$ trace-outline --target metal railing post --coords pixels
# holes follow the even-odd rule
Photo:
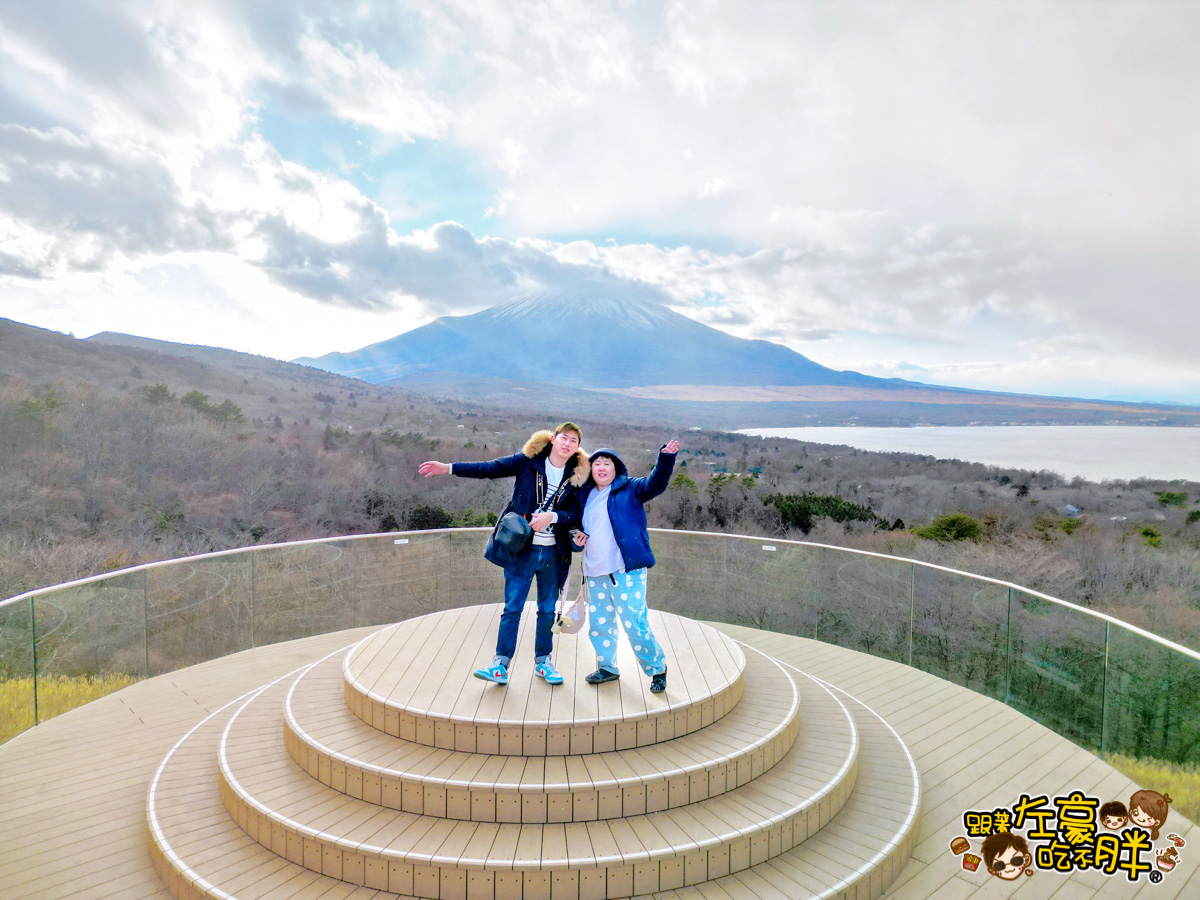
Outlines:
[[[1011,705],[1011,672],[1012,650],[1012,588],[1007,588],[1007,613],[1006,636],[1006,678],[1005,701],[1006,705]]]
[[[350,554],[351,571],[350,582],[351,586],[350,609],[350,619],[355,628],[361,624],[362,586],[363,581],[358,550],[358,545],[349,545],[347,549]]]
[[[36,634],[36,620],[34,606],[34,598],[30,597],[30,606],[32,668],[33,708],[35,725],[39,723],[38,695],[37,639]]]
[[[148,571],[142,571],[143,585],[143,626],[144,648],[144,657],[145,677],[150,678],[149,659],[149,631],[148,608]]]
[[[256,553],[249,554],[251,574],[249,615],[250,619],[249,627],[250,633],[250,648],[256,647],[255,638],[255,620],[254,611],[255,607],[256,577],[255,561]]]
[[[1107,683],[1108,679],[1110,626],[1108,622],[1105,622],[1104,663],[1102,676],[1101,717],[1101,728],[1099,746],[1099,757],[1104,760],[1105,754],[1105,737],[1107,725]]]
[[[818,640],[819,626],[823,602],[823,594],[818,593],[816,597],[815,607],[813,621],[813,627],[812,640]],[[820,572],[823,551],[819,547],[816,552],[816,558],[817,562],[815,568],[818,573],[818,578],[815,580],[819,587],[821,583]]]
[[[913,657],[913,638],[915,611],[915,564],[910,564],[910,611],[909,626],[908,649],[908,664],[911,668]]]
[[[728,562],[728,540],[722,540],[721,545],[722,574],[721,581],[721,597],[722,621],[729,623],[733,622],[729,607],[729,602],[728,581],[729,577]]]

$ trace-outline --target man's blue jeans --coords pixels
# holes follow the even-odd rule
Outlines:
[[[515,652],[520,621],[529,590],[535,577],[537,581],[537,613],[535,647],[535,663],[548,659],[553,649],[553,636],[551,630],[554,619],[558,585],[558,567],[555,546],[531,546],[521,557],[516,566],[505,569],[504,611],[501,616],[495,661],[508,667]]]

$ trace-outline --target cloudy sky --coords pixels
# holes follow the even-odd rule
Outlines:
[[[527,290],[602,283],[637,296],[655,294],[677,311],[737,335],[779,341],[827,366],[936,383],[1042,393],[1200,402],[1200,165],[1198,4],[1168,0],[981,2],[644,2],[352,2],[348,0],[5,0],[0,3],[0,315],[82,336],[106,329],[287,357],[354,349],[450,314],[470,313]]]

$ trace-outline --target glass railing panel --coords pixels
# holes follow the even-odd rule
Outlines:
[[[453,574],[457,564],[456,555],[463,555],[469,542],[460,538],[456,543],[450,531],[430,534],[396,534],[349,542],[346,551],[352,555],[355,572],[357,625],[379,625],[410,618],[438,610],[465,605],[468,592],[461,589]],[[500,572],[498,568],[481,560],[484,564]],[[478,550],[481,557],[483,547],[480,543]]]
[[[917,565],[913,571],[913,666],[1001,701],[1005,698],[1007,685],[1009,596],[1005,587]]]
[[[33,598],[36,638],[36,665],[38,684],[38,721],[44,721],[141,680],[147,676],[145,632],[145,571],[116,575],[97,581],[38,595]]]
[[[1089,749],[1184,762],[1200,757],[1200,661],[1103,620],[1013,588],[914,563],[780,541],[654,530],[650,537],[658,563],[650,574],[650,608],[808,637],[903,662],[915,666],[1012,706]],[[482,558],[488,528],[335,540],[185,560],[62,588],[0,608],[0,742],[36,723],[145,677],[271,643],[367,625],[379,625],[440,610],[502,601],[503,571]],[[581,556],[574,555],[567,599],[578,591]]]
[[[706,537],[657,530],[650,532],[650,544],[657,563],[648,574],[648,607],[701,620],[730,621],[728,590],[725,575],[725,560],[732,539],[719,536]]]
[[[0,608],[0,744],[36,724],[31,601],[26,600],[12,603]]]
[[[907,663],[912,605],[912,565],[887,559],[840,552],[829,552],[822,555],[819,565],[812,572],[816,594],[813,635],[816,639],[881,657]]]
[[[1099,749],[1103,711],[1105,636],[1105,621],[1014,589],[1012,593],[1012,640],[1009,702],[1013,707],[1080,745],[1094,751]]]
[[[247,555],[251,566],[247,571],[249,596],[252,600],[252,631],[247,634],[255,647],[355,627],[360,621],[357,570],[358,554],[353,541],[343,540],[281,548]]]
[[[727,622],[784,633],[811,636],[818,616],[819,589],[813,576],[823,562],[820,550],[761,539],[729,541],[724,553],[723,565],[725,572],[723,590]]]
[[[1104,752],[1193,764],[1200,758],[1200,662],[1142,636],[1115,625],[1110,625],[1104,720]]]
[[[254,623],[251,606],[253,553],[240,553],[201,559],[185,560],[146,571],[146,640],[150,673],[156,675],[248,649],[253,645]]]
[[[504,570],[485,559],[483,555],[491,528],[450,531],[448,548],[449,568],[444,574],[439,601],[447,608],[503,602]],[[564,592],[571,600],[578,592],[582,570],[582,554],[572,554],[572,565]]]

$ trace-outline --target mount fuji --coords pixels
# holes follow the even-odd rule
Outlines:
[[[471,315],[444,317],[390,339],[349,352],[293,361],[375,384],[400,385],[472,402],[568,407],[574,411],[606,417],[637,414],[658,421],[701,423],[708,427],[730,428],[830,424],[894,425],[1043,424],[1196,424],[1198,410],[1073,398],[1045,397],[932,385],[827,368],[780,344],[738,338],[687,318],[651,298],[579,290],[527,293]]]
[[[913,384],[827,368],[786,347],[766,341],[741,339],[694,321],[654,301],[591,293],[537,292],[523,295],[471,315],[442,317],[422,327],[348,353],[332,353],[316,358],[301,358],[293,361],[373,383],[389,384],[407,380],[441,380],[445,375],[459,381],[471,376],[556,384],[595,389],[659,385],[822,385],[867,388]]]

